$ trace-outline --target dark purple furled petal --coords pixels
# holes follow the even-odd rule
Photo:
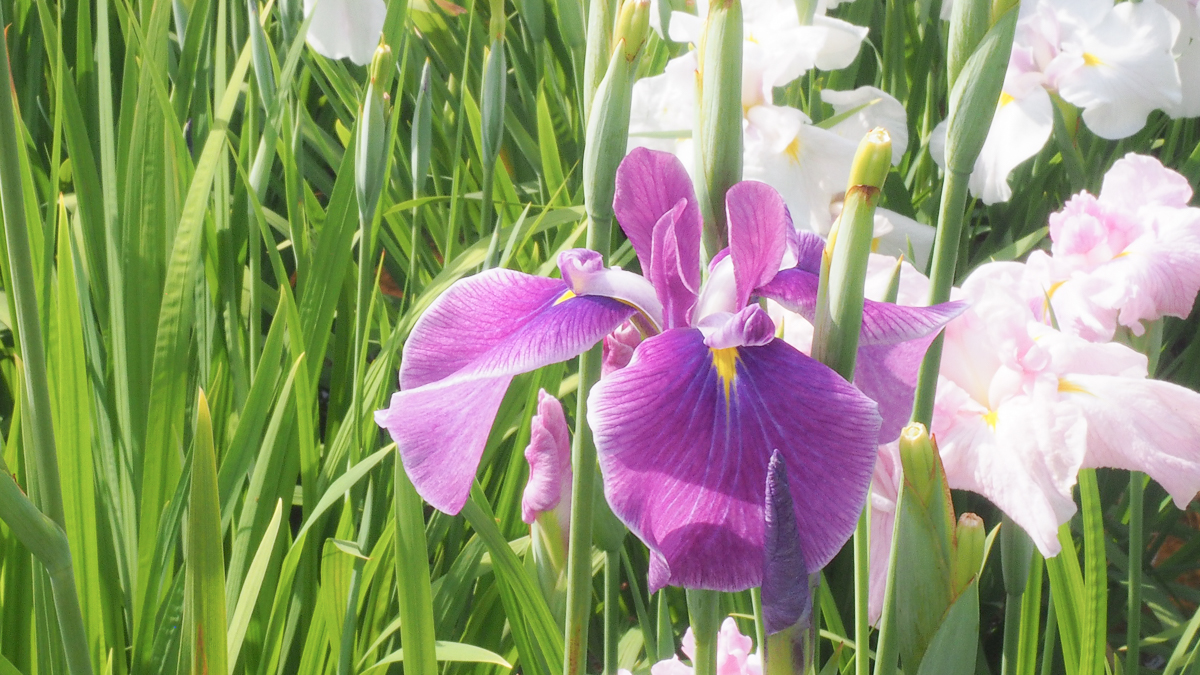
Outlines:
[[[729,228],[730,254],[733,259],[738,308],[745,306],[754,290],[770,281],[779,270],[787,247],[787,232],[792,226],[785,203],[778,193],[767,184],[754,181],[743,181],[731,187],[726,194],[726,208]]]
[[[681,199],[673,208],[661,217],[654,227],[652,246],[651,267],[642,269],[654,287],[663,310],[663,329],[687,326],[690,313],[696,301],[699,284],[698,258],[688,261],[683,259],[684,253],[680,248],[680,241],[676,231],[687,208],[688,203]],[[694,271],[690,280],[685,268]]]
[[[450,377],[460,379],[517,374],[575,357],[600,340],[636,311],[630,306],[614,299],[598,296],[574,296],[562,280],[540,277],[502,269],[492,269],[457,282],[435,300],[416,323],[404,347],[400,371],[400,388],[409,390]]]
[[[457,514],[465,504],[493,421],[512,376],[502,376],[438,382],[394,393],[387,409],[374,412],[377,425],[387,429],[396,443],[406,471],[418,493],[435,508],[450,514]]]
[[[766,311],[757,305],[751,305],[732,315],[719,314],[709,317],[707,321],[699,327],[705,335],[705,345],[712,349],[720,349],[745,346],[761,346],[774,339],[775,326]],[[711,327],[705,324],[714,323],[722,319],[720,323]]]
[[[628,366],[599,381],[588,399],[588,414],[604,478],[605,494],[616,515],[667,563],[668,584],[737,592],[763,582],[764,505],[767,464],[773,449],[778,449],[795,472],[791,488],[807,570],[821,569],[853,533],[873,471],[880,420],[875,404],[831,370],[776,339],[763,346],[714,351],[705,346],[700,330],[676,328],[644,341]]]
[[[522,520],[530,525],[536,520],[539,513],[554,509],[565,499],[569,501],[572,481],[570,435],[561,402],[543,389],[539,389],[537,413],[531,418],[529,443],[523,453],[529,465],[529,477],[522,498]]]
[[[864,300],[863,322],[859,340],[860,347],[865,346],[895,344],[935,334],[951,320],[963,312],[967,306],[964,302],[949,302],[929,307],[906,306],[868,300]],[[814,320],[819,279],[818,275],[797,268],[780,271],[770,282],[757,289],[756,294],[774,300],[787,309],[797,313],[810,321]]]
[[[685,281],[695,290],[700,285],[699,255],[702,221],[691,180],[681,162],[673,154],[636,147],[622,161],[616,173],[616,182],[613,206],[615,215],[638,257],[643,272],[650,270],[652,263],[653,234],[656,223],[681,200],[685,200],[685,207],[677,219],[675,229]]]
[[[762,585],[762,606],[766,634],[773,634],[789,628],[809,616],[812,606],[808,575],[803,555],[785,464],[781,454],[776,450],[772,454],[767,473],[764,546],[764,575]]]

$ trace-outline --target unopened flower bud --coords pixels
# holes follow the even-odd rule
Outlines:
[[[623,50],[625,57],[628,61],[633,62],[638,58],[647,39],[649,31],[650,0],[625,0],[621,6],[613,36],[613,50]]]
[[[978,573],[982,564],[986,534],[984,524],[981,518],[975,514],[968,512],[961,515],[956,526],[956,538],[952,562],[952,592],[956,596],[966,588]]]
[[[918,498],[922,504],[928,504],[936,491],[937,474],[940,468],[940,462],[932,440],[923,424],[913,423],[904,428],[899,439],[899,447],[905,485],[912,490],[912,494]]]

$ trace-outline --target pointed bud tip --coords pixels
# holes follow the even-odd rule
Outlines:
[[[848,182],[847,193],[863,187],[881,190],[891,165],[891,140],[889,132],[884,127],[876,127],[867,133],[861,141],[856,153]]]
[[[952,572],[955,595],[961,593],[977,575],[983,562],[983,555],[986,539],[984,521],[976,514],[968,512],[962,514],[957,522]]]
[[[389,67],[391,54],[391,49],[389,45],[385,43],[380,43],[376,49],[369,67],[369,76],[371,84],[381,82],[384,75],[384,70]]]
[[[649,30],[650,0],[626,0],[621,4],[612,41],[614,53],[622,50],[627,60],[632,62],[639,56],[648,37]]]

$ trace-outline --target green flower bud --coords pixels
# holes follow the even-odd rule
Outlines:
[[[388,133],[387,96],[380,85],[380,73],[390,61],[390,48],[381,44],[377,49],[370,67],[371,78],[360,111],[357,129],[357,142],[355,146],[355,176],[360,218],[364,222],[372,221],[386,178],[387,163],[386,142]]]
[[[891,161],[891,138],[885,129],[876,128],[865,136],[858,149],[852,167],[842,213],[832,229],[822,260],[812,351],[814,357],[849,380],[853,378],[862,314],[867,263],[873,239],[875,210]]]
[[[729,244],[724,204],[726,191],[741,179],[742,165],[742,60],[743,38],[741,0],[716,0],[710,6],[698,49],[698,94],[697,119],[693,132],[695,144],[695,180],[698,200],[704,220],[704,244],[707,255],[711,256]]]
[[[423,67],[412,123],[411,142],[411,170],[415,197],[423,190],[429,171],[431,159],[431,124],[430,63],[428,57]]]
[[[975,514],[967,512],[961,515],[957,523],[954,556],[952,562],[952,591],[955,597],[962,593],[979,572],[982,564],[986,534],[982,519]]]
[[[591,112],[599,85],[607,73],[609,62],[612,55],[614,16],[617,0],[591,0],[588,16],[586,50],[584,61],[584,87],[585,125],[591,118]]]
[[[613,34],[613,40],[614,50],[623,50],[626,60],[634,63],[640,56],[647,39],[649,31],[650,0],[625,0],[622,5]]]
[[[272,56],[270,50],[269,42],[262,28],[258,12],[257,0],[247,0],[252,60],[258,91],[264,110],[270,113],[275,107],[277,100],[277,87]]]
[[[1017,12],[1009,10],[988,32],[962,68],[955,82],[950,95],[946,145],[946,165],[948,170],[963,175],[969,175],[986,139],[1001,93],[1016,26]]]

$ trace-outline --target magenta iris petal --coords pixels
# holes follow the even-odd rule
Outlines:
[[[498,268],[458,281],[436,300],[417,322],[404,347],[400,371],[401,391],[393,395],[388,409],[376,412],[376,422],[389,430],[398,447],[404,466],[419,494],[434,507],[448,513],[458,513],[467,497],[495,415],[512,376],[575,357],[600,340],[636,312],[632,306],[602,296],[574,296],[564,282]]]
[[[788,244],[787,231],[793,229],[785,203],[776,191],[765,183],[744,181],[731,186],[726,195],[726,208],[729,228],[730,254],[733,259],[738,308],[745,306],[754,290],[770,281],[779,270]]]
[[[504,269],[493,269],[459,281],[434,301],[417,322],[405,345],[400,370],[400,388],[408,390],[452,376],[456,378],[518,374],[577,356],[601,339],[634,313],[633,308],[614,299],[597,296],[571,296],[562,280],[534,276]]]
[[[396,443],[407,474],[420,495],[434,507],[446,513],[457,514],[465,504],[495,416],[512,377],[504,376],[433,383],[419,388],[393,393],[389,408],[375,412],[376,423],[387,429]]]
[[[906,306],[868,300],[864,300],[863,321],[859,341],[860,346],[895,344],[935,334],[951,320],[963,312],[967,305],[962,302],[949,302],[929,307]],[[800,314],[811,321],[815,315],[819,278],[817,274],[797,268],[780,271],[769,283],[757,289],[757,295],[774,300],[787,309]]]
[[[965,310],[965,303],[950,302],[928,307],[904,306],[867,300],[864,303],[863,322],[856,359],[855,382],[862,392],[877,402],[883,419],[879,441],[884,444],[895,440],[911,414],[918,370],[930,343],[946,324]],[[786,308],[812,320],[815,314],[818,275],[796,268],[782,271],[764,287],[757,290],[759,295],[773,299]]]
[[[797,261],[796,268],[819,275],[822,254],[827,243],[816,233],[805,231],[797,231],[789,243],[793,248]]]
[[[705,335],[705,345],[713,349],[720,349],[745,346],[759,346],[767,344],[774,338],[775,326],[767,313],[758,305],[751,305],[732,315],[715,315],[699,327]],[[709,327],[705,324],[724,317],[724,321],[718,325]]]
[[[652,260],[650,268],[643,268],[652,285],[663,308],[664,329],[687,326],[692,308],[695,304],[699,285],[699,258],[685,259],[690,253],[681,249],[677,228],[684,226],[681,221],[689,203],[681,199],[671,210],[664,214],[654,226],[652,241]],[[695,274],[689,274],[686,270],[690,270]]]
[[[541,389],[538,395],[538,412],[530,420],[530,441],[523,454],[529,464],[529,477],[522,498],[522,518],[525,523],[532,524],[540,513],[554,509],[565,499],[569,500],[571,487],[570,440],[569,430],[562,406],[558,399]]]
[[[706,346],[700,330],[675,328],[640,344],[630,364],[598,382],[588,400],[588,415],[604,476],[605,494],[616,515],[666,562],[668,584],[736,592],[763,583],[765,489],[767,466],[773,449],[778,449],[792,469],[791,492],[807,569],[820,569],[833,557],[853,531],[871,478],[880,421],[875,404],[832,371],[779,340],[717,353]]]
[[[809,616],[812,610],[811,593],[784,461],[777,450],[772,453],[767,475],[764,550],[764,576],[762,584],[762,606],[766,634],[774,634],[792,626]]]
[[[691,288],[697,289],[700,283],[699,256],[702,223],[691,179],[681,162],[673,154],[636,147],[624,158],[617,170],[613,208],[616,217],[639,259],[643,273],[648,273],[652,265],[653,234],[656,225],[663,216],[674,208],[681,200],[685,200],[683,211],[677,216],[675,228],[680,254],[679,259],[688,263],[685,280]]]

